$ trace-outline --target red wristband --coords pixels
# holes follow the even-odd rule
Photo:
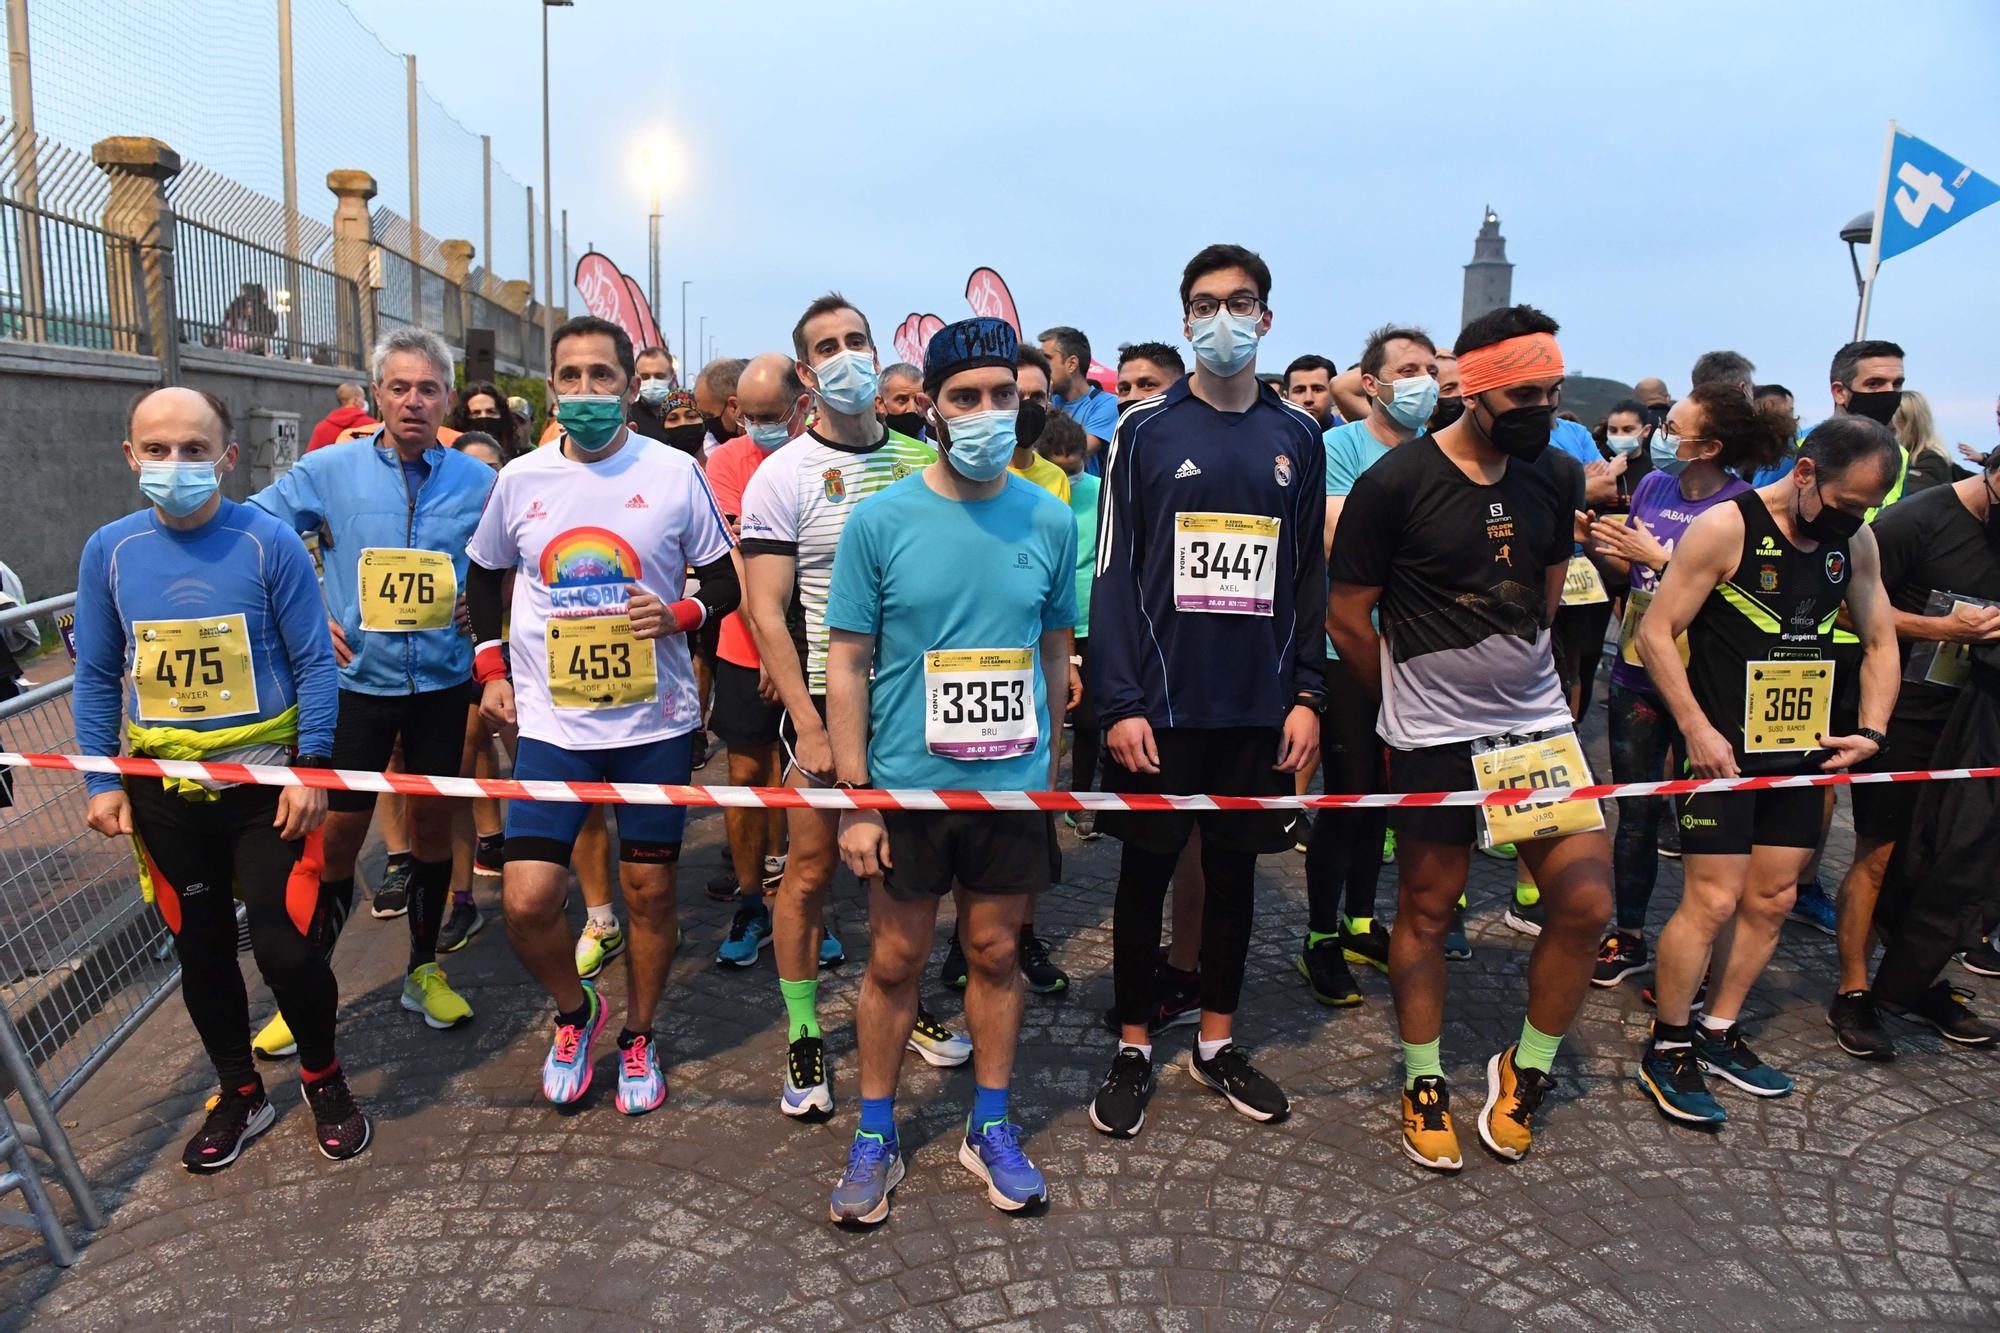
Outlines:
[[[495,639],[475,648],[474,675],[476,681],[482,683],[507,679],[510,673],[504,643]]]
[[[706,608],[698,599],[688,598],[675,602],[667,608],[673,619],[677,633],[686,634],[700,627],[706,620]]]

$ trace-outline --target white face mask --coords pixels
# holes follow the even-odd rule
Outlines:
[[[1638,449],[1642,441],[1642,436],[1637,433],[1626,435],[1606,435],[1606,445],[1617,454],[1631,454]]]

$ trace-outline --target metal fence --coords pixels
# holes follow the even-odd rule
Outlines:
[[[417,325],[438,333],[453,347],[463,347],[463,314],[459,286],[437,271],[414,263],[389,249],[377,247],[381,283],[377,293],[377,319],[384,325]]]
[[[525,374],[541,374],[545,368],[545,350],[538,325],[475,292],[468,295],[469,322],[471,327],[493,330],[496,360]]]
[[[331,272],[195,222],[181,220],[176,223],[175,281],[177,316],[182,343],[355,369],[363,364],[364,349],[356,284]]]
[[[142,350],[148,341],[145,293],[135,246],[128,238],[0,196],[0,337],[104,350]]]

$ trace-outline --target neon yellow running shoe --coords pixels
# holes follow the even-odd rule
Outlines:
[[[626,940],[623,930],[615,921],[608,926],[587,920],[575,946],[575,961],[579,978],[585,979],[594,978],[602,971],[603,967],[625,950]]]
[[[281,1013],[277,1013],[254,1037],[251,1044],[254,1055],[267,1060],[276,1060],[296,1055],[297,1045],[293,1034]]]
[[[425,963],[406,977],[400,1001],[403,1008],[422,1014],[427,1025],[435,1029],[451,1029],[471,1021],[473,1013],[468,1003],[448,986],[446,974],[434,963]]]

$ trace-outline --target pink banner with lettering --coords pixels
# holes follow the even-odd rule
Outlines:
[[[626,332],[636,349],[664,344],[649,307],[637,285],[604,254],[592,251],[579,258],[575,271],[574,284],[586,308],[592,315],[616,324]]]

